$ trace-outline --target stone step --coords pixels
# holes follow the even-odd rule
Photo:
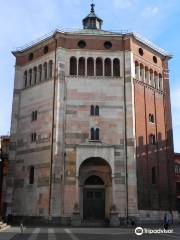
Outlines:
[[[0,230],[4,229],[7,225],[8,224],[0,222]]]
[[[81,226],[86,227],[101,227],[105,225],[104,221],[83,221],[85,222],[81,223]]]

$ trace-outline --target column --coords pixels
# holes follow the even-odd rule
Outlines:
[[[96,59],[94,59],[94,76],[96,76]]]
[[[102,59],[102,66],[103,72],[103,76],[105,76],[105,59]]]
[[[151,80],[151,84],[154,88],[155,86],[155,79],[154,72],[152,72],[151,76],[152,76]]]
[[[87,58],[85,58],[85,76],[87,76]]]
[[[114,180],[115,182],[114,175],[115,174],[112,174],[112,204],[115,204],[115,183]]]
[[[138,80],[140,80],[140,66],[138,65],[135,66],[136,78]]]
[[[79,206],[79,178],[80,177],[76,176],[76,197],[75,195],[76,204],[77,202]]]
[[[114,75],[113,60],[111,58],[111,77],[115,76]]]
[[[146,82],[146,69],[144,67],[143,72],[143,82]]]
[[[77,58],[77,77],[79,74],[79,58]]]

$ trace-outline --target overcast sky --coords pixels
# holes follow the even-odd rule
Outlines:
[[[10,130],[12,98],[14,75],[14,58],[11,51],[44,35],[52,31],[56,28],[82,28],[81,20],[89,13],[89,8],[90,0],[32,0],[28,1],[22,0],[0,0],[0,135],[7,134]],[[170,77],[172,105],[173,122],[175,151],[180,151],[180,62],[180,0],[95,0],[96,7],[95,7],[97,15],[101,17],[104,21],[103,29],[108,30],[125,30],[134,31],[144,36],[169,52],[174,56],[170,63]]]

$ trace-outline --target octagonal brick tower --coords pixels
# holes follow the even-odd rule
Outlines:
[[[168,61],[171,57],[168,53],[134,33],[120,33],[101,30],[102,20],[95,14],[94,5],[91,5],[91,12],[83,21],[83,30],[71,31],[62,31],[58,30],[37,42],[13,52],[16,59],[13,104],[12,115],[9,186],[7,195],[8,213],[13,215],[17,219],[26,218],[48,219],[58,223],[71,223],[77,226],[85,222],[102,221],[106,218],[110,218],[110,225],[119,225],[119,217],[123,220],[158,221],[162,219],[165,211],[174,209],[173,156],[173,144],[168,67]]]

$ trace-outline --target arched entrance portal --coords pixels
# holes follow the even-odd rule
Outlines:
[[[100,177],[93,175],[92,174],[85,182],[85,184],[83,194],[83,219],[86,220],[103,220],[105,217],[105,190],[104,183]]]
[[[82,219],[86,221],[92,221],[103,220],[107,217],[109,217],[110,207],[112,203],[112,173],[111,168],[107,161],[101,158],[94,158],[94,157],[86,160],[82,163],[79,169],[79,176],[80,198],[80,210]]]

